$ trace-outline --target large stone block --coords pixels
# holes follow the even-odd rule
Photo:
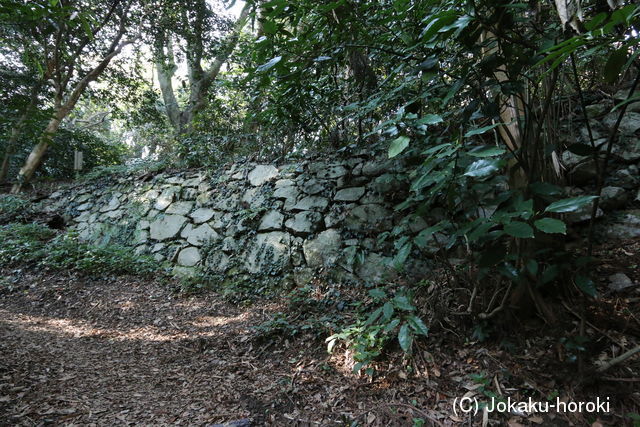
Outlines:
[[[278,176],[278,170],[275,166],[271,165],[257,165],[248,175],[248,179],[252,186],[259,186],[265,183]]]
[[[187,218],[181,215],[165,215],[153,221],[150,225],[150,238],[156,240],[167,240],[176,237],[184,225],[187,221]]]
[[[277,232],[259,233],[249,245],[244,257],[244,267],[249,273],[276,274],[284,270],[290,263],[290,247],[291,237],[287,232]]]
[[[341,236],[339,231],[335,229],[328,229],[318,234],[316,238],[305,241],[303,245],[303,252],[306,260],[307,266],[314,268],[325,266],[330,266],[334,264],[340,256],[340,252],[342,241]]]

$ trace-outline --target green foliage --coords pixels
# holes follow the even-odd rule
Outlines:
[[[340,293],[334,289],[330,288],[323,292],[310,285],[292,290],[287,296],[287,312],[277,312],[267,321],[255,327],[256,337],[262,341],[273,341],[285,339],[294,339],[302,336],[313,339],[324,337],[339,324],[343,323],[343,317],[342,312],[347,304],[340,300]]]
[[[0,227],[0,266],[5,267],[20,265],[33,265],[54,270],[75,270],[88,275],[123,274],[143,275],[154,273],[159,271],[157,264],[152,258],[136,255],[132,252],[132,248],[112,245],[106,246],[95,246],[78,241],[76,234],[59,234],[45,226],[37,224],[9,224]]]
[[[0,197],[0,224],[4,224],[10,222],[19,222],[23,219],[28,217],[33,210],[33,203],[23,197],[11,195],[3,194]]]
[[[60,129],[53,139],[47,155],[39,174],[54,178],[70,178],[74,176],[74,150],[83,151],[83,171],[89,171],[96,167],[104,167],[122,164],[128,152],[127,146],[123,142],[108,141],[93,133],[85,131]]]
[[[429,330],[420,317],[416,315],[416,308],[413,303],[410,295],[401,291],[391,294],[383,288],[374,288],[368,292],[372,305],[377,308],[371,310],[369,305],[365,311],[366,317],[361,318],[355,323],[346,327],[340,332],[332,335],[326,339],[328,352],[331,352],[337,343],[342,341],[354,352],[353,357],[356,362],[354,366],[354,371],[358,371],[368,366],[377,358],[382,355],[386,346],[396,337],[401,349],[406,353],[410,354],[415,336],[427,336]],[[367,368],[366,373],[373,374],[373,368]]]
[[[168,167],[170,163],[167,161],[143,160],[124,165],[102,166],[96,167],[89,172],[81,176],[80,179],[84,181],[95,181],[103,179],[107,179],[111,180],[115,176],[124,176],[129,175],[161,172]]]
[[[636,413],[627,413],[627,418],[629,418],[632,422],[634,427],[640,427],[640,414]]]

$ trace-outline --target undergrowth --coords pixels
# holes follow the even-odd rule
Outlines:
[[[114,176],[119,176],[131,174],[135,174],[160,172],[171,166],[171,161],[165,161],[141,160],[131,164],[121,165],[99,166],[95,167],[89,172],[81,177],[81,180],[85,182],[94,181],[102,179],[113,179]]]
[[[130,248],[115,245],[97,246],[79,241],[75,233],[59,234],[54,230],[40,224],[20,224],[12,223],[0,227],[0,267],[9,267],[19,265],[30,265],[53,270],[73,270],[90,275],[113,274],[125,274],[142,275],[160,271],[157,263],[153,258],[135,255]]]
[[[260,299],[271,298],[282,294],[283,288],[281,281],[270,278],[246,276],[247,275],[229,276],[201,271],[193,275],[181,278],[178,291],[186,295],[198,294],[204,292],[213,291],[217,293],[225,300],[232,303],[246,305],[250,304]]]
[[[4,194],[0,196],[0,224],[4,224],[10,222],[20,221],[30,215],[33,211],[33,203],[25,198],[13,195]]]

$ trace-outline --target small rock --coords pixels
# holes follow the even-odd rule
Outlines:
[[[165,212],[168,214],[174,214],[185,215],[189,213],[192,209],[194,204],[193,202],[183,201],[173,203],[169,206]]]
[[[207,208],[198,208],[193,212],[189,215],[193,220],[195,224],[203,223],[208,221],[213,217],[215,212],[213,209]]]
[[[118,197],[114,195],[110,200],[108,204],[104,206],[100,209],[100,212],[106,212],[111,211],[117,209],[120,205],[120,203]]]
[[[636,165],[632,165],[627,168],[616,171],[611,178],[611,181],[623,188],[628,189],[633,189],[637,187],[639,183],[638,172]]]
[[[622,273],[617,273],[610,276],[609,279],[610,283],[609,284],[609,289],[613,291],[621,291],[627,288],[635,286],[635,283],[626,275]]]
[[[376,204],[368,204],[358,206],[351,210],[345,221],[347,228],[356,231],[384,231],[390,229],[392,224],[391,219],[391,212],[383,206]]]
[[[329,202],[327,198],[316,196],[307,196],[300,200],[293,208],[293,210],[316,210],[323,211],[328,206]]]
[[[188,247],[182,250],[181,250],[178,256],[178,264],[187,267],[195,266],[201,260],[201,256],[199,250],[194,247]]]
[[[631,98],[635,98],[637,100],[628,104],[627,111],[640,113],[640,91],[635,91],[631,96]],[[615,102],[619,102],[623,101],[627,99],[629,95],[629,89],[622,89],[614,95]]]
[[[296,200],[300,192],[296,186],[285,186],[279,187],[273,192],[273,197],[279,199]]]
[[[285,227],[293,231],[298,234],[309,234],[317,230],[322,220],[322,215],[317,212],[308,211],[304,211],[296,214],[293,218],[289,219],[285,222]]]
[[[610,109],[609,105],[605,104],[594,104],[586,106],[586,110],[589,118],[599,117],[609,112],[611,110]]]
[[[313,195],[317,194],[321,192],[325,189],[325,185],[320,181],[316,179],[310,179],[305,182],[301,187],[303,192],[309,195]]]
[[[273,210],[266,213],[262,218],[258,228],[259,231],[270,231],[281,230],[283,226],[284,219],[284,215],[277,211]]]
[[[603,188],[601,193],[600,202],[599,204],[603,209],[608,210],[618,209],[624,207],[626,204],[628,199],[628,195],[624,188],[618,187],[609,186]]]
[[[275,182],[275,188],[278,188],[291,186],[295,185],[294,181],[290,179],[280,179]]]
[[[335,179],[346,175],[347,171],[343,166],[339,165],[330,165],[325,168],[317,171],[316,176],[321,179]]]
[[[599,227],[599,232],[605,239],[618,240],[622,240],[640,237],[640,210],[624,210],[626,211],[617,212],[608,219],[605,224],[601,224]]]
[[[627,111],[619,125],[618,132],[624,136],[633,135],[640,129],[640,113],[629,111]],[[616,111],[609,114],[601,121],[611,129],[612,129],[618,119],[619,111]]]
[[[356,201],[360,199],[364,195],[365,191],[365,187],[352,187],[350,188],[345,188],[338,191],[334,197],[334,200],[339,201]]]
[[[185,237],[189,243],[195,246],[201,246],[208,241],[213,240],[217,240],[221,238],[216,231],[207,224],[202,225],[192,229]]]
[[[164,190],[158,197],[154,206],[154,209],[161,211],[165,210],[173,201],[175,196],[176,190],[173,186]]]

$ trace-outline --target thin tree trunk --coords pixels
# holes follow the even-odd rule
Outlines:
[[[114,57],[119,54],[126,45],[133,43],[135,39],[120,42],[125,32],[125,28],[122,22],[119,31],[113,40],[106,56],[78,82],[68,96],[65,102],[62,102],[62,92],[57,92],[55,101],[56,109],[54,114],[44,131],[41,135],[38,143],[32,150],[25,163],[19,172],[16,182],[10,191],[14,194],[19,193],[25,185],[29,182],[38,166],[39,166],[54,135],[57,131],[62,121],[73,109],[91,81],[96,80],[104,71]],[[59,81],[55,83],[60,87]]]
[[[52,139],[53,135],[57,132],[61,122],[61,112],[58,112],[49,122],[41,136],[40,136],[38,144],[33,148],[25,163],[19,172],[17,181],[12,188],[11,193],[15,194],[21,192],[24,185],[30,181],[34,173],[40,164]]]

